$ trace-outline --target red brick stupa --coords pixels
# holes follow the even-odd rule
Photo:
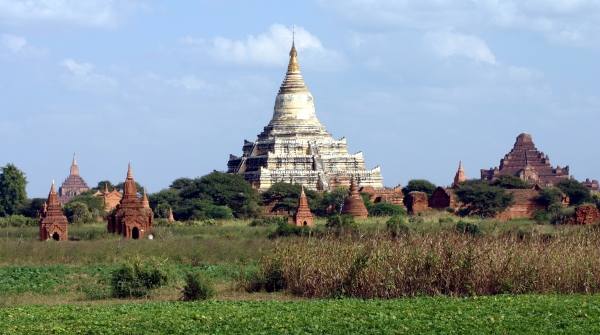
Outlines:
[[[81,194],[81,193],[90,189],[84,179],[80,176],[75,154],[74,154],[69,176],[67,178],[63,183],[59,189],[59,201],[64,204],[68,202],[75,196]]]
[[[40,240],[44,241],[50,239],[58,241],[64,241],[68,240],[68,222],[66,216],[63,214],[53,180],[50,192],[48,196],[47,202],[42,209],[40,223]]]
[[[348,214],[352,215],[357,218],[368,218],[368,212],[362,198],[359,194],[354,175],[352,177],[350,187],[350,195],[345,199],[341,214]]]
[[[147,199],[144,192],[144,200],[140,200],[137,195],[137,188],[132,173],[130,165],[129,164],[127,176],[124,186],[123,196],[120,202],[116,207],[116,211],[108,217],[108,231],[112,233],[117,233],[128,238],[136,239],[141,238],[148,234],[152,229],[152,224],[154,215],[148,204]]]
[[[304,191],[304,187],[303,186],[299,199],[297,211],[294,215],[292,224],[293,222],[297,226],[313,226],[314,221],[314,217],[309,208],[307,198]]]

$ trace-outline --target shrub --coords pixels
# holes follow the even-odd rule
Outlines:
[[[424,223],[424,218],[417,216],[411,216],[409,219],[409,223],[418,224],[420,224]]]
[[[574,213],[575,213],[575,209],[571,207],[567,208],[560,205],[554,205],[549,207],[550,217],[550,224],[555,225],[567,224],[568,220],[573,217]]]
[[[439,218],[439,223],[454,223],[454,219],[449,217],[445,217],[447,218]]]
[[[107,299],[111,297],[111,289],[99,283],[86,283],[79,286],[78,289],[83,295],[85,300],[102,300]]]
[[[285,217],[279,216],[270,216],[262,219],[255,219],[251,222],[250,222],[249,226],[264,226],[277,225],[281,223],[286,221]]]
[[[305,226],[297,226],[293,224],[284,221],[279,223],[277,228],[274,233],[269,234],[268,238],[282,237],[307,235],[313,230],[309,227]]]
[[[454,207],[446,207],[445,210],[446,212],[454,214],[456,210]]]
[[[466,234],[470,234],[474,236],[480,236],[483,234],[482,233],[479,226],[475,223],[466,222],[461,220],[456,224],[455,228],[459,231]]]
[[[427,193],[427,197],[431,197],[436,188],[436,185],[432,183],[427,180],[419,179],[414,179],[409,181],[406,187],[402,188],[402,190],[403,194],[407,194],[413,191],[418,191]]]
[[[203,221],[202,222],[202,226],[221,226],[222,224],[222,222],[214,219],[207,219]]]
[[[328,228],[343,229],[357,229],[358,225],[355,220],[355,216],[347,214],[345,215],[333,215],[329,217],[327,221],[325,226]]]
[[[569,206],[577,206],[592,200],[590,192],[588,188],[584,185],[575,180],[567,180],[563,180],[555,185],[566,194],[570,199]]]
[[[538,223],[540,223],[540,224],[548,221],[548,212],[545,210],[536,210],[534,213],[533,219]]]
[[[248,292],[261,292],[259,291],[273,292],[280,291],[286,287],[286,280],[282,272],[282,264],[276,261],[272,261],[261,269],[252,269],[249,273],[245,273],[240,276],[241,286]]]
[[[398,237],[396,236],[404,235],[409,233],[409,228],[405,221],[401,216],[397,215],[389,219],[386,223],[386,227],[393,237]]]
[[[124,261],[116,269],[112,271],[110,284],[112,292],[112,296],[116,298],[137,298],[148,297],[151,291],[164,285],[169,281],[170,277],[169,273],[164,268],[164,263],[153,258],[147,259],[142,259],[139,255],[132,259]]]
[[[383,202],[379,202],[368,206],[369,216],[387,216],[406,215],[407,213],[405,209],[400,206],[391,203]]]
[[[216,290],[213,281],[209,278],[206,275],[203,271],[195,271],[193,272],[188,272],[186,275],[186,285],[182,288],[183,300],[187,301],[204,300],[210,299],[215,296]]]
[[[0,228],[10,227],[14,227],[18,228],[25,227],[34,227],[39,225],[39,219],[35,218],[29,218],[22,215],[13,215],[0,218]]]

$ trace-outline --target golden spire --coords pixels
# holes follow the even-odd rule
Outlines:
[[[289,53],[290,59],[288,67],[288,73],[291,72],[296,71],[300,71],[299,65],[297,59],[297,52],[295,46],[295,33],[293,30],[293,38],[292,47]]]

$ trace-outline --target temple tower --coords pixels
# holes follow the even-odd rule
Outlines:
[[[352,215],[357,218],[368,218],[368,212],[362,198],[359,194],[357,185],[353,176],[351,182],[350,188],[350,192],[349,196],[345,199],[341,214],[347,214]]]
[[[82,193],[90,189],[84,179],[80,176],[75,154],[74,153],[72,164],[70,168],[70,173],[66,180],[62,184],[58,191],[59,197],[59,201],[64,204],[70,201],[73,197]]]
[[[467,177],[463,169],[462,165],[462,161],[460,161],[459,164],[458,170],[454,178],[453,186],[465,181],[467,181]]]
[[[304,191],[304,187],[303,187],[299,198],[298,207],[296,212],[293,217],[293,223],[297,226],[313,226],[314,218],[312,214],[308,205],[308,201]]]
[[[129,165],[122,198],[116,208],[116,212],[108,217],[108,231],[112,233],[117,233],[126,237],[136,239],[141,238],[149,233],[152,229],[152,225],[154,214],[148,205],[148,201],[144,194],[145,202],[137,197],[137,188],[133,176],[130,165]]]
[[[305,83],[301,74],[294,43],[292,43],[289,62],[285,78],[276,97],[272,119],[260,134],[255,142],[245,141],[241,158],[230,154],[227,173],[240,174],[257,189],[266,190],[276,182],[299,183],[312,190],[328,190],[338,186],[349,186],[351,174],[357,176],[360,186],[369,186],[375,189],[383,189],[380,167],[369,170],[365,169],[365,163],[362,153],[349,154],[346,139],[334,140],[317,118],[313,98]]]
[[[45,240],[52,239],[58,241],[64,241],[68,240],[68,221],[65,215],[63,214],[60,201],[54,185],[54,181],[52,181],[52,185],[47,200],[42,209],[40,223],[40,240],[44,241]]]

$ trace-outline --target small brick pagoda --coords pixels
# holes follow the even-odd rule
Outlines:
[[[467,181],[467,177],[466,174],[463,169],[462,165],[462,161],[460,161],[459,164],[458,170],[454,178],[453,186],[455,186],[459,183]]]
[[[75,154],[74,153],[72,164],[70,168],[70,173],[66,180],[62,184],[58,191],[59,197],[59,201],[64,204],[68,203],[73,197],[82,193],[90,189],[84,179],[80,176]]]
[[[549,156],[537,150],[532,140],[532,136],[527,133],[522,133],[517,137],[513,148],[500,162],[500,167],[492,168],[488,170],[481,169],[481,179],[488,180],[495,180],[501,175],[506,174],[518,177],[525,181],[543,186],[554,186],[560,181],[569,179],[569,166],[562,168],[558,166],[555,168],[550,165],[550,160]]]
[[[227,172],[241,175],[257,189],[264,191],[277,182],[300,184],[311,190],[331,190],[338,186],[349,187],[351,175],[357,176],[359,186],[369,186],[375,189],[383,189],[382,178],[379,165],[371,170],[366,169],[362,151],[350,155],[345,137],[335,141],[317,118],[312,94],[308,89],[301,74],[294,42],[292,45],[287,72],[276,98],[272,119],[255,141],[244,141],[242,156],[230,155]]]
[[[292,219],[292,223],[298,226],[313,226],[314,218],[312,214],[308,205],[308,201],[304,191],[304,186],[302,189],[299,199],[298,206],[297,210]]]
[[[141,201],[137,195],[137,188],[132,173],[130,164],[129,164],[126,181],[124,185],[123,196],[120,202],[116,207],[116,211],[108,217],[108,231],[112,233],[117,233],[128,238],[136,239],[141,238],[148,234],[152,229],[152,225],[154,214],[148,205],[148,201],[144,193],[144,197]]]
[[[341,214],[347,214],[352,215],[357,218],[368,218],[368,212],[362,198],[359,194],[357,185],[354,177],[352,177],[350,187],[350,193],[348,197],[344,201]]]
[[[41,212],[40,227],[40,240],[44,241],[50,239],[58,241],[68,241],[68,221],[61,208],[61,204],[53,182],[48,198]]]

